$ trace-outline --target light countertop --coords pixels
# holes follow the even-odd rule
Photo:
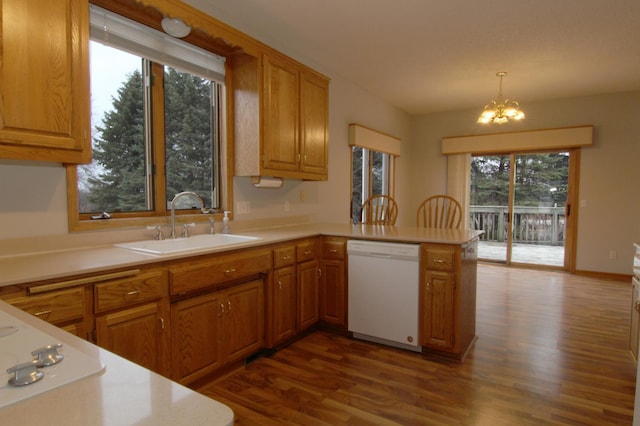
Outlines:
[[[12,255],[0,256],[0,287],[4,286],[72,276],[154,263],[208,253],[222,252],[234,249],[252,247],[319,235],[328,235],[359,239],[414,243],[425,242],[462,245],[478,237],[483,231],[477,231],[446,229],[427,229],[421,228],[341,224],[296,224],[298,225],[272,227],[238,232],[238,234],[259,237],[259,241],[246,243],[228,248],[214,248],[203,251],[165,255],[153,255],[116,247],[111,244],[80,247]]]
[[[75,349],[103,363],[106,367],[103,371],[10,405],[0,409],[0,417],[3,423],[30,426],[54,424],[74,426],[99,425],[133,425],[205,425],[224,426],[233,424],[234,418],[232,410],[225,405],[202,395],[64,331],[5,303],[0,301],[0,310],[48,335],[57,342]],[[11,389],[0,389],[0,391],[11,391]]]

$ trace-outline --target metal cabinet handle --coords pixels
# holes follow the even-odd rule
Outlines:
[[[228,311],[231,312],[231,305],[232,307],[231,302],[229,299],[227,302],[228,307]]]
[[[282,288],[282,282],[280,281],[278,281],[278,286],[281,291]]]
[[[223,272],[228,275],[228,274],[232,274],[236,272],[236,269],[234,268],[230,268],[232,269],[228,269]]]
[[[437,258],[433,259],[434,263],[436,263],[440,264],[445,263],[445,260],[443,259],[442,259]]]
[[[138,290],[134,290],[126,292],[125,293],[126,296],[132,296],[137,295],[141,292]]]
[[[640,300],[636,300],[634,308],[637,312],[640,312]]]
[[[337,249],[329,249],[329,252],[332,253],[337,253]]]
[[[37,312],[32,315],[37,316],[47,315],[52,313],[52,310],[45,310],[43,311]]]

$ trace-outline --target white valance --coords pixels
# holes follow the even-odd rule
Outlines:
[[[90,23],[91,39],[101,43],[176,69],[185,72],[222,83],[225,79],[225,58],[151,28],[99,7],[91,4],[90,9]]]
[[[372,129],[353,123],[349,125],[349,145],[368,149],[389,154],[396,156],[400,156],[401,146],[400,139]]]
[[[443,137],[442,142],[442,153],[446,155],[468,153],[478,154],[508,152],[561,149],[593,145],[593,125],[575,127],[537,130],[465,136],[451,137]]]

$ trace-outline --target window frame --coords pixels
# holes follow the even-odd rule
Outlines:
[[[350,176],[351,198],[350,218],[353,223],[357,223],[355,215],[355,209],[358,209],[357,213],[358,219],[361,214],[360,210],[362,205],[365,200],[373,195],[379,195],[373,192],[373,184],[374,180],[373,176],[374,164],[373,156],[376,154],[382,154],[382,167],[383,171],[382,184],[382,189],[380,194],[394,197],[395,191],[395,173],[396,155],[389,153],[375,150],[361,146],[353,145],[350,152],[351,158],[351,169]],[[354,149],[362,149],[362,198],[357,204],[353,198],[354,190]]]
[[[170,214],[166,192],[165,142],[163,125],[156,125],[151,127],[153,143],[152,156],[154,180],[152,187],[155,209],[142,212],[122,212],[114,213],[112,218],[105,220],[91,220],[91,214],[79,213],[79,198],[77,180],[78,176],[77,165],[71,164],[65,164],[66,171],[68,226],[70,232],[149,225],[157,225],[160,219],[165,220]],[[233,202],[233,147],[232,138],[227,132],[228,125],[227,120],[231,115],[232,101],[231,91],[226,89],[230,86],[230,75],[228,65],[225,80],[221,86],[219,99],[225,105],[216,105],[219,126],[217,135],[219,146],[219,168],[218,172],[219,180],[219,207],[213,215],[215,220],[222,220],[222,211],[229,210]],[[154,82],[151,86],[154,98],[151,119],[153,123],[164,123],[164,64],[152,63],[151,68],[151,74]],[[189,210],[176,210],[176,215],[191,216],[189,219],[195,222],[206,222],[211,215],[195,214]],[[136,19],[123,11],[118,11],[124,18]],[[212,49],[206,49],[215,54],[220,54]],[[157,106],[162,103],[162,109]],[[146,24],[139,22],[142,26]]]

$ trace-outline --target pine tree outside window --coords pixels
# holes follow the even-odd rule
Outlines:
[[[358,146],[352,146],[352,184],[351,207],[351,219],[354,224],[360,222],[361,208],[364,201],[371,196],[380,194],[391,195],[392,182],[393,178],[393,169],[392,165],[394,156],[390,154],[369,149]]]

